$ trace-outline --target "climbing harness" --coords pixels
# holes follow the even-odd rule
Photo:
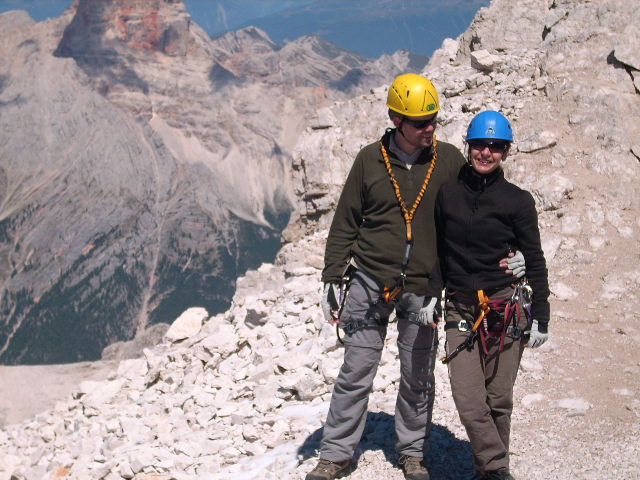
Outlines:
[[[373,306],[381,307],[378,302],[388,304],[393,302],[400,293],[405,289],[406,272],[413,244],[412,221],[425,193],[437,161],[437,142],[434,134],[433,141],[433,156],[422,186],[410,210],[408,210],[396,178],[393,172],[387,151],[381,141],[380,146],[385,165],[397,199],[399,203],[406,226],[406,241],[400,276],[392,287],[383,286],[379,301]],[[351,334],[364,327],[386,325],[387,319],[381,312],[377,312],[373,316],[358,320],[351,320],[341,325],[346,334]],[[340,307],[339,314],[342,310],[351,279],[351,271],[348,266],[341,278],[339,291],[340,295],[339,303]],[[336,331],[339,343],[344,343],[339,332],[340,324],[336,324]]]
[[[469,336],[449,354],[441,358],[442,364],[447,364],[460,352],[465,349],[472,350],[475,339],[479,337],[485,355],[488,355],[488,340],[496,341],[499,337],[499,353],[503,352],[505,335],[515,340],[519,340],[532,322],[531,307],[532,290],[524,277],[514,288],[512,295],[509,299],[502,299],[492,300],[481,290],[477,290],[479,312],[478,316],[470,330],[466,319],[457,324],[460,331],[470,331]],[[490,310],[502,315],[502,320],[490,326],[488,316]],[[527,324],[524,329],[518,325],[523,314],[526,318]],[[462,317],[462,311],[454,304]]]
[[[412,221],[416,211],[421,202],[426,190],[437,161],[437,142],[435,134],[433,136],[433,157],[422,186],[410,210],[407,209],[406,204],[402,196],[399,185],[392,169],[388,154],[381,140],[380,146],[385,165],[397,199],[399,203],[406,226],[406,239],[405,250],[402,262],[400,276],[393,286],[384,286],[381,296],[386,303],[391,303],[404,290],[406,277],[406,270],[408,265],[413,243]]]

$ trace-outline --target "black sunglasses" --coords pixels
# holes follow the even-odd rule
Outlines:
[[[481,151],[487,148],[493,153],[500,153],[505,151],[508,145],[506,142],[498,140],[469,140],[468,143],[471,148]]]
[[[404,116],[403,123],[407,123],[415,129],[420,130],[428,127],[437,123],[437,118],[435,115],[433,118],[425,120],[418,120],[420,121],[410,119]]]

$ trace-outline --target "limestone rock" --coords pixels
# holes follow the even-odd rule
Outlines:
[[[490,72],[494,70],[500,63],[500,57],[492,54],[488,51],[483,49],[471,52],[471,66],[476,69],[485,72]]]
[[[199,332],[204,320],[208,317],[208,313],[205,308],[191,308],[186,311],[177,318],[170,327],[165,334],[165,339],[171,342],[177,342],[194,336]]]
[[[532,153],[541,150],[551,148],[557,144],[557,139],[555,133],[548,131],[542,131],[542,132],[533,134],[518,141],[518,150],[525,153]]]
[[[567,300],[575,298],[578,296],[578,292],[573,289],[565,284],[561,282],[557,282],[556,284],[551,287],[553,294],[560,300]]]
[[[614,47],[613,54],[616,59],[620,62],[637,71],[640,71],[640,56],[636,47],[640,42],[640,37],[636,34],[627,39],[627,41]]]
[[[583,398],[564,398],[550,403],[553,408],[559,408],[567,410],[567,416],[579,416],[584,415],[589,408],[591,408],[591,404]]]

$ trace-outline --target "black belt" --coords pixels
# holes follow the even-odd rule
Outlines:
[[[350,320],[346,322],[339,324],[346,334],[352,334],[359,330],[363,328],[372,327],[386,327],[388,324],[388,318],[382,318],[378,319],[372,316],[359,320]]]
[[[471,330],[467,321],[463,320],[458,321],[460,322],[450,321],[446,321],[444,325],[445,331],[451,329],[455,329],[459,331],[466,332]],[[521,327],[512,325],[508,325],[505,331],[505,335],[516,340],[521,338],[524,333],[523,329]]]
[[[363,328],[370,327],[386,327],[388,324],[388,318],[376,318],[376,315],[372,315],[360,320],[350,320],[339,325],[347,334],[351,334]],[[420,326],[424,326],[418,319],[420,313],[414,312],[409,312],[405,318],[410,322]]]

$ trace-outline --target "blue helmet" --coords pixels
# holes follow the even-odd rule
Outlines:
[[[467,130],[466,140],[483,139],[495,139],[504,140],[509,142],[513,142],[513,137],[512,128],[508,119],[502,114],[496,111],[488,110],[480,113],[475,116],[470,123]]]

